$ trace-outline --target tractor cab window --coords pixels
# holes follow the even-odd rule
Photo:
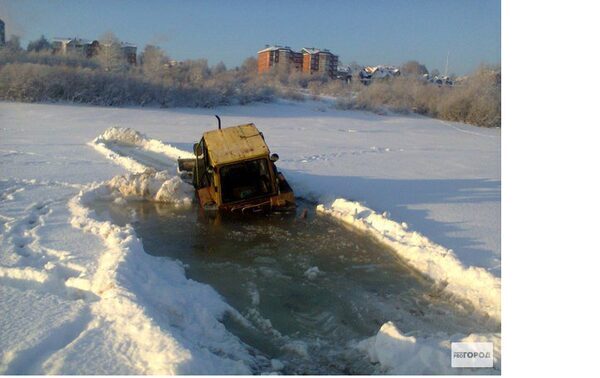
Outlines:
[[[220,168],[221,194],[224,203],[246,200],[271,194],[273,191],[268,163],[266,159],[257,159],[259,160],[248,161],[236,164],[228,165]]]

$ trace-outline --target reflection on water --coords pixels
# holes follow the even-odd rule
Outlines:
[[[225,326],[259,354],[285,363],[283,372],[289,374],[377,374],[376,367],[369,362],[363,353],[352,347],[359,341],[376,334],[383,323],[392,319],[403,332],[420,337],[442,332],[447,334],[485,331],[484,326],[477,326],[469,315],[472,309],[453,300],[408,266],[392,251],[364,234],[352,231],[328,217],[315,214],[310,205],[300,203],[299,215],[303,207],[309,209],[307,219],[286,215],[257,216],[246,218],[209,219],[195,209],[178,209],[172,206],[135,201],[123,207],[109,203],[97,203],[94,207],[98,212],[108,211],[117,224],[132,223],[149,254],[177,259],[185,263],[187,277],[211,285],[253,325],[243,324],[231,317],[225,318]]]

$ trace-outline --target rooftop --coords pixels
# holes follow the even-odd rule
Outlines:
[[[270,51],[283,50],[287,50],[291,51],[291,48],[288,46],[271,45],[265,45],[267,46],[263,49],[257,52],[258,53],[260,53]]]
[[[55,37],[54,39],[53,37],[53,42],[56,42],[69,43],[73,41],[77,43],[88,44],[89,44],[93,42],[85,39],[74,37],[76,38],[66,37]]]
[[[303,48],[302,51],[303,53],[312,54],[310,55],[323,53],[326,54],[333,54],[327,49],[320,49],[312,47],[310,48]]]
[[[220,130],[215,130],[204,133],[204,137],[208,154],[213,165],[216,166],[237,162],[243,160],[268,156],[269,150],[262,136],[254,124],[248,124],[223,128]]]

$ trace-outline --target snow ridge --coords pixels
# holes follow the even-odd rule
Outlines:
[[[89,144],[102,154],[133,173],[117,176],[103,183],[89,185],[67,203],[71,214],[71,225],[103,240],[105,250],[98,260],[95,273],[88,278],[73,278],[68,283],[70,287],[91,293],[98,299],[90,306],[94,326],[80,335],[99,331],[113,335],[115,347],[126,351],[125,356],[132,373],[169,375],[180,374],[251,374],[255,361],[246,348],[220,321],[226,312],[243,321],[243,317],[225,302],[211,286],[186,279],[183,265],[178,262],[148,255],[131,225],[121,227],[98,217],[88,205],[99,199],[120,202],[128,200],[143,200],[172,203],[179,206],[189,206],[193,198],[193,189],[179,178],[166,171],[158,171],[111,149],[116,144],[123,146],[134,146],[143,150],[174,156],[187,156],[184,152],[155,140],[151,140],[131,129],[110,128]],[[62,372],[60,365],[49,371]]]
[[[473,374],[492,374],[501,370],[501,339],[499,333],[477,334],[471,334],[465,337],[460,335],[423,338],[419,339],[401,332],[397,325],[390,321],[382,325],[377,335],[360,342],[357,347],[368,355],[371,361],[379,363],[383,371],[388,374],[402,375],[406,374],[417,375],[429,375],[442,374],[453,375],[457,374],[457,369],[450,367],[449,359],[452,342],[492,342],[494,346],[493,356],[494,360],[494,367],[485,369],[470,369]]]
[[[494,322],[500,322],[501,297],[500,293],[501,287],[500,280],[482,268],[474,267],[465,267],[454,254],[453,251],[436,244],[417,232],[411,231],[405,223],[398,223],[387,218],[385,213],[379,214],[369,208],[358,203],[339,198],[327,204],[321,204],[317,206],[317,211],[330,215],[358,229],[365,231],[394,250],[413,267],[438,283],[447,291],[472,303],[480,314]]]
[[[114,127],[110,127],[92,141],[89,144],[100,152],[106,155],[111,159],[122,165],[127,169],[134,172],[140,172],[147,168],[128,157],[120,156],[110,149],[111,145],[116,143],[123,146],[130,146],[137,147],[142,150],[162,154],[174,160],[180,157],[187,158],[192,158],[195,156],[191,152],[183,151],[170,145],[166,144],[159,140],[149,138],[145,135],[135,130],[128,128]]]
[[[119,197],[132,200],[146,200],[156,202],[170,203],[189,206],[193,198],[193,188],[182,181],[180,177],[166,171],[158,171],[154,168],[143,164],[130,156],[121,155],[113,149],[116,145],[137,147],[143,151],[165,155],[174,161],[178,157],[188,157],[193,155],[154,139],[149,139],[142,134],[129,128],[111,127],[88,144],[109,159],[122,166],[132,173],[115,177],[108,182],[107,186],[112,189],[115,200],[119,201]]]
[[[120,227],[109,222],[96,219],[92,211],[86,205],[97,198],[106,196],[108,189],[103,183],[80,193],[68,202],[73,226],[103,239],[106,249],[99,259],[96,271],[92,277],[71,282],[71,286],[91,292],[99,298],[90,308],[97,323],[114,331],[116,347],[127,350],[127,359],[132,363],[135,372],[145,374],[249,374],[252,359],[240,341],[228,332],[220,321],[226,311],[241,317],[234,309],[227,305],[212,287],[187,279],[180,263],[171,260],[154,257],[145,253],[142,243],[131,226]]]

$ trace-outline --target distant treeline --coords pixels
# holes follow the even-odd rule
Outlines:
[[[149,45],[140,53],[138,65],[130,65],[116,52],[108,51],[93,58],[86,58],[78,54],[66,55],[51,54],[49,43],[43,37],[30,43],[27,49],[22,49],[18,40],[13,37],[5,47],[0,49],[0,100],[33,102],[63,101],[108,106],[130,105],[172,107],[209,107],[256,102],[268,102],[278,97],[303,100],[307,94],[336,96],[338,107],[346,109],[360,109],[378,112],[415,112],[434,117],[488,127],[499,127],[501,122],[500,68],[482,67],[453,87],[434,85],[422,79],[420,71],[415,73],[407,72],[399,77],[375,80],[368,87],[355,80],[350,83],[322,76],[309,75],[280,69],[261,75],[257,74],[256,58],[247,58],[240,67],[229,69],[221,62],[211,67],[205,59],[174,62],[158,47]]]

